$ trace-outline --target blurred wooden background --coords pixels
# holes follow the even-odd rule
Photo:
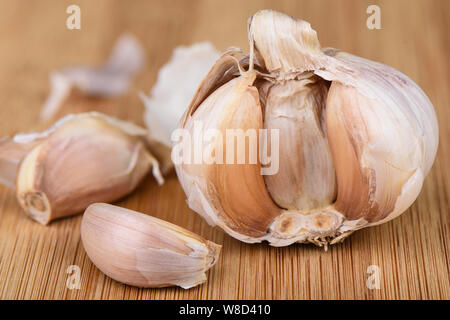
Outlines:
[[[94,109],[142,124],[143,107],[137,95],[139,91],[148,92],[156,80],[157,70],[169,59],[174,46],[209,40],[222,51],[232,45],[247,48],[246,19],[259,9],[273,8],[309,21],[318,33],[322,46],[330,46],[391,65],[409,76],[423,88],[435,106],[440,126],[440,146],[435,164],[418,199],[408,211],[392,222],[355,233],[341,245],[334,246],[327,252],[310,245],[294,245],[283,248],[274,248],[264,244],[251,245],[242,243],[211,227],[187,207],[184,194],[173,173],[162,188],[150,177],[131,195],[117,204],[159,217],[182,226],[222,245],[223,249],[219,262],[209,273],[207,283],[189,290],[177,288],[151,289],[138,289],[115,282],[101,273],[86,256],[79,236],[80,216],[58,221],[45,228],[25,218],[11,190],[0,186],[0,299],[389,299],[450,299],[449,266],[450,155],[450,60],[448,56],[450,51],[450,1],[377,0],[307,1],[178,0],[144,1],[79,1],[26,1],[0,0],[0,136],[48,127],[49,123],[40,123],[37,117],[49,90],[48,73],[60,67],[78,63],[95,65],[101,63],[107,56],[116,38],[124,31],[134,32],[147,51],[147,66],[134,83],[132,90],[124,97],[102,100],[85,98],[74,93],[65,104],[63,113],[85,111]],[[65,25],[67,8],[71,3],[81,6],[81,30],[68,30]],[[368,30],[366,26],[366,9],[372,3],[381,7],[381,30]],[[366,288],[367,269],[371,264],[381,267],[381,287],[378,291]],[[81,269],[81,290],[69,290],[66,286],[69,265],[78,265]]]

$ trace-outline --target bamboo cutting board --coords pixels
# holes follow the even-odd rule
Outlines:
[[[249,245],[233,239],[217,228],[211,228],[185,204],[185,196],[173,172],[161,187],[150,177],[131,195],[116,204],[153,215],[184,227],[222,245],[223,250],[217,265],[209,271],[207,283],[189,290],[177,288],[139,289],[118,283],[105,276],[91,263],[84,250],[80,238],[80,216],[57,221],[46,227],[33,222],[23,214],[11,190],[0,186],[0,299],[450,299],[449,262],[450,158],[450,58],[450,38],[448,24],[450,20],[450,1],[298,1],[199,1],[193,0],[179,1],[24,1],[0,0],[0,136],[46,128],[50,124],[37,121],[39,110],[49,90],[48,75],[51,70],[75,63],[99,64],[106,58],[116,38],[124,31],[132,32],[139,38],[147,52],[147,65],[126,96],[113,99],[91,99],[74,92],[66,102],[60,116],[66,113],[96,110],[142,124],[143,107],[138,97],[138,91],[148,92],[155,82],[158,69],[169,59],[174,46],[209,40],[221,51],[232,45],[247,48],[246,19],[259,9],[271,8],[308,20],[317,31],[322,45],[334,47],[393,66],[409,76],[421,86],[435,106],[440,126],[440,145],[434,166],[426,180],[419,198],[407,212],[392,222],[356,232],[342,244],[333,246],[327,252],[311,245],[295,245],[278,249],[264,244]],[[66,7],[75,2],[81,7],[81,30],[67,30],[66,25]],[[367,7],[374,2],[381,7],[381,30],[370,30],[366,27]],[[80,289],[68,289],[67,284],[71,264],[80,267]],[[372,272],[371,265],[379,266],[380,289],[369,289],[366,283]]]

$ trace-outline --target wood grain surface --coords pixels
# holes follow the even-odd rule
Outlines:
[[[450,299],[449,260],[450,160],[450,33],[450,1],[374,1],[278,1],[246,1],[238,0],[216,1],[179,0],[145,1],[26,1],[0,0],[0,136],[46,128],[51,123],[41,123],[38,119],[40,108],[49,91],[48,72],[60,67],[80,63],[94,65],[103,62],[117,37],[124,31],[135,33],[147,51],[147,66],[134,82],[129,94],[115,99],[91,99],[74,92],[66,102],[58,117],[70,112],[97,110],[142,124],[143,107],[137,95],[141,91],[148,92],[155,82],[158,70],[169,58],[174,47],[210,39],[221,51],[232,45],[247,49],[246,19],[259,9],[273,8],[309,21],[318,33],[322,46],[330,46],[391,65],[409,76],[421,86],[435,106],[440,126],[440,145],[434,166],[426,180],[418,200],[400,217],[389,223],[356,232],[342,244],[333,246],[327,252],[312,245],[294,245],[282,248],[269,247],[266,243],[253,245],[238,242],[217,228],[212,228],[185,205],[185,196],[173,172],[161,188],[151,176],[132,194],[116,204],[170,221],[223,245],[223,250],[217,265],[209,271],[207,283],[189,290],[179,288],[141,289],[121,284],[107,277],[94,266],[86,255],[80,239],[80,216],[57,221],[48,226],[42,226],[28,219],[21,211],[13,191],[0,186],[0,299]],[[382,30],[369,30],[366,26],[366,9],[372,3],[381,7]],[[78,4],[81,8],[81,30],[67,30],[65,23],[69,4]],[[69,290],[66,284],[70,264],[81,268],[81,289]],[[368,289],[366,285],[369,265],[380,266],[381,289]]]

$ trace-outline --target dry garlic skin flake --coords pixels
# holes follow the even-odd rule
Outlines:
[[[438,144],[438,127],[434,108],[426,95],[411,79],[391,67],[330,48],[321,48],[315,31],[306,22],[272,10],[264,10],[256,13],[248,22],[250,54],[245,56],[239,48],[231,48],[222,54],[201,84],[179,125],[194,137],[195,122],[202,121],[207,128],[214,128],[225,134],[226,129],[277,129],[279,133],[279,169],[274,175],[260,175],[261,164],[177,163],[176,170],[191,208],[202,216],[212,225],[218,225],[235,238],[251,243],[266,240],[275,246],[283,246],[298,242],[310,242],[323,246],[340,241],[355,230],[389,221],[404,212],[415,200],[419,194],[425,177],[433,164]],[[258,139],[258,148],[263,148]]]

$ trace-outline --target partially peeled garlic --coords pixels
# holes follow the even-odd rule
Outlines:
[[[17,135],[13,138],[0,141],[0,182],[15,189],[20,205],[31,218],[42,224],[46,224],[55,219],[79,213],[92,203],[101,201],[106,202],[117,200],[133,191],[151,169],[158,182],[163,183],[158,161],[149,149],[147,130],[128,122],[118,120],[95,112],[66,116],[48,130],[42,133],[23,134]]]
[[[89,206],[84,213],[81,226],[81,236],[85,250],[92,261],[100,270],[110,277],[120,282],[140,287],[163,287],[175,285],[187,289],[207,281],[206,272],[217,262],[221,246],[205,239],[185,229],[162,220],[138,212],[107,204],[97,203]]]
[[[256,13],[249,21],[250,55],[243,55],[240,49],[232,48],[223,53],[202,82],[180,122],[180,128],[185,129],[194,137],[195,122],[202,122],[205,129],[217,129],[225,135],[227,129],[279,129],[279,170],[273,175],[261,175],[262,162],[239,164],[195,164],[184,162],[176,164],[177,173],[191,208],[213,225],[218,225],[235,238],[251,243],[266,240],[275,246],[283,246],[298,242],[310,242],[323,246],[338,242],[356,230],[386,222],[403,213],[419,195],[424,179],[433,164],[438,144],[438,124],[432,104],[420,88],[409,78],[393,68],[333,49],[321,48],[315,32],[307,22],[270,10],[264,10]],[[216,150],[222,150],[222,142],[216,142]],[[246,155],[250,152],[246,144]],[[263,147],[258,143],[258,151]]]

